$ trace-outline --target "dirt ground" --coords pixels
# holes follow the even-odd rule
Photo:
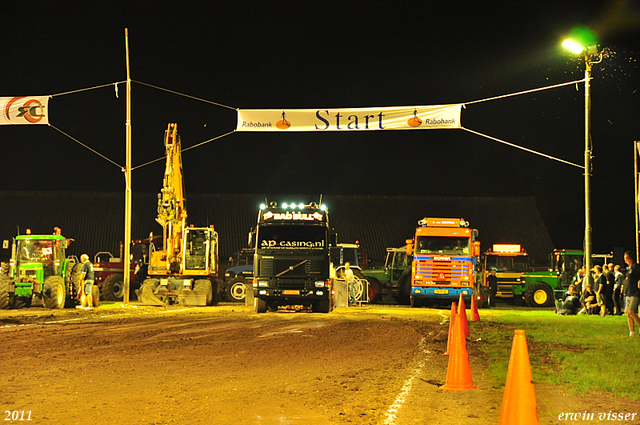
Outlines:
[[[349,424],[498,424],[503,393],[501,385],[489,379],[481,341],[469,340],[470,363],[476,390],[448,393],[437,388],[445,382],[448,357],[441,355],[446,350],[449,311],[376,306],[338,310],[329,314],[283,311],[258,315],[239,305],[195,308],[122,307],[113,303],[88,312],[76,310],[53,311],[37,308],[0,312],[0,359],[0,403],[5,423],[13,423],[12,412],[31,412],[31,424]],[[535,387],[541,424],[567,423],[603,423],[608,421],[557,421],[560,412],[640,412],[640,403],[611,397],[603,393],[569,397],[569,389],[540,385]],[[636,421],[615,421],[624,424],[640,423]]]

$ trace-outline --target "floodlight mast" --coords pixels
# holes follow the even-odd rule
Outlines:
[[[590,273],[592,266],[592,235],[590,199],[591,192],[590,181],[592,166],[591,124],[591,92],[590,85],[592,64],[600,63],[602,59],[595,45],[586,47],[576,41],[571,39],[567,39],[561,45],[576,54],[584,52],[585,56],[585,141],[584,164],[585,216],[584,252],[585,256],[584,264],[586,268],[586,276],[588,276],[588,282],[591,280]]]

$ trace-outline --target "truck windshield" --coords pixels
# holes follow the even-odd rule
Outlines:
[[[54,241],[42,240],[20,240],[18,243],[18,257],[20,262],[52,262],[54,258],[53,257]]]
[[[416,241],[415,252],[418,254],[434,254],[457,255],[468,255],[470,251],[469,248],[469,238],[465,237],[448,237],[418,236]]]
[[[489,271],[494,269],[498,272],[524,272],[528,270],[528,256],[517,256],[511,257],[492,255],[486,255],[486,266],[485,270]]]
[[[287,226],[283,225],[277,226],[269,226],[259,227],[257,238],[257,249],[325,249],[327,245],[326,242],[326,228],[318,226]]]

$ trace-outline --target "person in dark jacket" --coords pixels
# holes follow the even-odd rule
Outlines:
[[[635,324],[638,324],[640,329],[640,319],[637,313],[638,304],[640,303],[640,268],[633,255],[629,250],[624,253],[624,260],[627,265],[627,274],[626,285],[624,289],[626,300],[625,310],[629,329],[629,336],[631,337],[635,336]]]

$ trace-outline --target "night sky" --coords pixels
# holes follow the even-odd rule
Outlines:
[[[442,2],[316,1],[64,2],[26,2],[3,1],[0,16],[1,77],[0,96],[54,95],[49,104],[50,124],[121,165],[125,163],[125,84],[119,84],[117,98],[113,84],[126,80],[124,28],[129,28],[132,93],[133,166],[164,156],[163,134],[169,122],[177,122],[184,149],[235,129],[237,108],[259,109],[330,108],[427,105],[463,103],[584,78],[584,59],[563,50],[561,40],[577,25],[586,25],[597,33],[601,46],[611,53],[592,70],[592,136],[593,142],[592,215],[594,252],[608,252],[615,247],[634,248],[633,140],[639,140],[640,78],[637,59],[640,48],[640,5],[638,1],[454,1]],[[183,153],[186,193],[323,194],[330,206],[330,194],[437,196],[534,196],[556,247],[582,247],[584,231],[584,170],[522,151],[462,130],[400,131],[308,133],[236,133]],[[124,191],[122,170],[48,126],[1,126],[0,190]],[[584,160],[584,88],[581,84],[469,105],[462,112],[462,126],[581,165]],[[133,191],[158,192],[162,183],[163,161],[133,170]],[[152,88],[148,84],[225,105],[231,109]],[[105,84],[109,87],[63,95],[57,94]]]

